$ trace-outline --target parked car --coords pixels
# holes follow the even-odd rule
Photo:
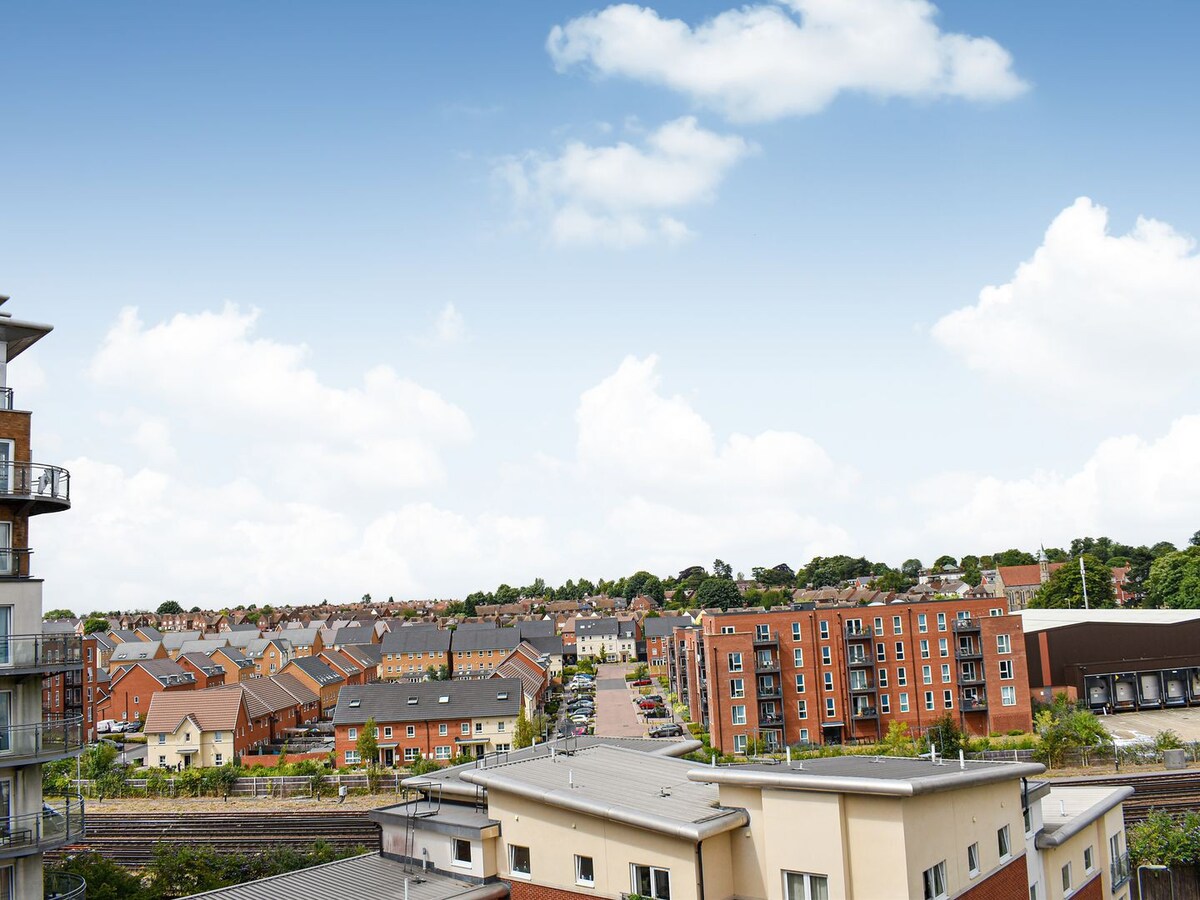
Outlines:
[[[670,711],[662,707],[657,707],[653,709],[645,711],[644,715],[647,718],[667,718],[671,715]]]
[[[112,726],[116,724],[116,720],[108,719],[104,719],[96,722],[96,733],[108,733],[112,730]]]
[[[643,710],[653,710],[659,708],[659,704],[651,700],[641,700],[638,704],[639,708]]]
[[[631,684],[636,687],[646,686],[650,686],[652,683],[651,679],[647,678],[643,678],[632,681]]]
[[[682,736],[683,730],[681,726],[677,724],[666,724],[651,728],[648,735],[652,738],[675,737]]]
[[[590,716],[583,714],[575,714],[570,717],[570,721],[578,725],[585,725],[589,723],[591,719]]]
[[[124,729],[125,733],[135,733],[140,732],[143,726],[143,721],[137,720],[127,723]]]
[[[651,695],[646,695],[645,699],[651,700],[659,703],[663,703],[663,699],[662,695],[656,694],[649,694]]]

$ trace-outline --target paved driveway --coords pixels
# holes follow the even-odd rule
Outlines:
[[[633,668],[633,664],[606,664],[599,666],[596,681],[596,715],[594,733],[601,736],[620,737],[644,737],[646,733],[645,725],[639,720],[624,678],[625,673]]]

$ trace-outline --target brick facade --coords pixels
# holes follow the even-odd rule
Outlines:
[[[982,882],[961,894],[959,900],[1028,900],[1029,892],[1026,856],[1022,855],[991,875]],[[1094,900],[1099,900],[1098,894]]]
[[[510,888],[510,900],[582,900],[582,898],[594,898],[596,894],[586,894],[572,891],[557,889],[520,880],[505,880]]]

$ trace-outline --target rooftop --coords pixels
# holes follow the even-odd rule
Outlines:
[[[1052,784],[1049,791],[1040,799],[1044,826],[1036,837],[1036,845],[1042,849],[1058,846],[1134,794],[1133,786],[1056,786]]]
[[[343,687],[340,693],[333,720],[335,724],[362,724],[370,717],[381,723],[420,721],[453,718],[498,717],[516,717],[523,699],[522,682],[515,678],[494,678],[476,680],[417,682],[385,682]]]
[[[1135,625],[1158,625],[1167,626],[1200,619],[1200,609],[1147,609],[1123,608],[1119,609],[1028,609],[1016,611],[1021,617],[1023,632],[1028,633],[1087,623],[1094,624]]]

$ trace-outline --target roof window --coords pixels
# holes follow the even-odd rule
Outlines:
[[[406,699],[409,706],[410,705],[417,705],[419,697],[411,696]]]
[[[497,692],[497,700],[507,700],[509,696],[509,692]]]
[[[361,699],[351,699],[348,704],[350,708],[356,708],[360,707],[361,703]]]

